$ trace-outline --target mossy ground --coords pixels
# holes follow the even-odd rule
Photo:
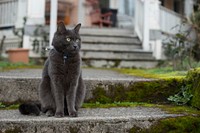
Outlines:
[[[0,110],[5,110],[18,109],[19,105],[20,104],[8,104],[0,102]]]
[[[164,67],[166,68],[160,68],[144,69],[112,69],[119,72],[125,74],[136,76],[148,78],[161,79],[176,78],[185,78],[186,74],[187,76],[187,71],[174,71],[173,68],[169,67]]]
[[[170,68],[163,68],[145,69],[114,69],[117,71],[122,73],[131,75],[144,77],[146,78],[163,79],[164,81],[169,80],[175,79],[178,80],[182,80],[182,86],[186,86],[190,88],[189,89],[190,92],[193,96],[190,103],[191,105],[192,106],[197,108],[200,109],[200,72],[200,68],[191,69],[190,71],[173,71],[173,69],[169,67]],[[181,88],[182,87],[174,85],[174,90],[181,89]],[[176,94],[175,90],[174,93],[175,94]]]
[[[199,116],[181,116],[183,117],[169,118],[162,119],[158,121],[152,126],[148,129],[142,129],[138,127],[134,126],[129,132],[130,133],[199,133],[200,131],[200,120]]]
[[[193,69],[189,71],[186,77],[186,81],[188,85],[189,87],[190,85],[190,90],[193,95],[193,97],[191,101],[191,105],[199,109],[200,109],[200,68],[195,68],[197,69]]]
[[[11,63],[7,61],[0,61],[0,71],[4,71],[16,69],[25,69],[30,68],[28,69],[33,68],[42,68],[42,66],[37,65],[36,66],[34,62],[31,62],[27,64],[23,63]]]
[[[145,81],[137,82],[130,84],[127,86],[124,85],[119,83],[120,84],[108,85],[107,89],[106,87],[100,85],[96,87],[93,91],[93,98],[88,100],[87,102],[89,102],[93,103],[97,102],[105,104],[105,103],[122,102],[137,102],[156,103],[168,103],[170,102],[166,99],[171,95],[175,95],[173,94],[178,93],[180,88],[183,83],[183,80],[181,79],[167,79],[165,80],[161,80]]]
[[[118,102],[103,104],[96,102],[98,103],[85,103],[83,104],[83,108],[103,108],[120,107],[139,107],[156,108],[160,108],[162,110],[167,112],[168,113],[172,114],[176,114],[193,115],[200,115],[200,111],[195,108],[188,106],[180,106],[174,105],[158,104],[143,103],[135,102]]]
[[[20,127],[14,127],[13,129],[9,129],[4,131],[6,133],[22,133],[22,131]],[[1,132],[1,131],[0,130],[0,132]]]
[[[174,105],[158,104],[154,104],[138,102],[116,102],[103,104],[98,102],[94,103],[84,103],[82,107],[83,108],[104,108],[121,107],[137,107],[158,108],[162,109],[162,110],[172,114],[177,114],[194,115],[200,115],[200,111],[195,108],[188,106],[180,106]],[[18,109],[19,105],[20,104],[14,104],[8,105],[1,103],[0,110],[7,110]]]
[[[156,124],[149,129],[148,130],[152,132],[156,132],[161,133],[165,132],[168,133],[198,133],[200,132],[200,120],[199,116],[186,116],[182,117],[174,118],[169,118],[158,121]]]

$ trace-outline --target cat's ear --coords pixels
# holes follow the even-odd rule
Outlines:
[[[57,28],[57,33],[61,33],[61,34],[65,32],[66,32],[66,30],[64,22],[59,22]]]
[[[76,25],[74,29],[75,33],[79,33],[80,27],[81,27],[81,23],[80,23]]]

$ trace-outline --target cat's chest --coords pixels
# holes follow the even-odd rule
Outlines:
[[[64,75],[68,76],[70,73],[70,66],[66,64],[63,64],[63,71]]]
[[[63,71],[64,75],[68,76],[72,76],[78,74],[79,72],[79,66],[78,65],[68,64],[64,64],[63,67]]]

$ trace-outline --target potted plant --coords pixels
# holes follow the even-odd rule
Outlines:
[[[24,31],[24,27],[26,23],[26,18],[24,18],[23,28],[19,29],[16,29],[14,26],[13,31],[13,33],[20,38],[20,42],[19,43],[18,48],[12,48],[7,50],[6,52],[8,53],[8,57],[9,61],[13,63],[20,62],[25,63],[29,63],[29,49],[22,48],[23,46],[23,41]]]

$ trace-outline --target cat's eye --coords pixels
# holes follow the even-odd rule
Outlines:
[[[76,39],[76,42],[79,42],[80,40],[81,39]]]
[[[68,36],[66,39],[69,43],[71,40]]]

